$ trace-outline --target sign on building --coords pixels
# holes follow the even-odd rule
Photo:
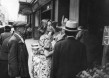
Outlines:
[[[109,45],[109,26],[105,26],[104,28],[103,39],[103,45]]]

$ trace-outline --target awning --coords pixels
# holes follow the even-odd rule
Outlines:
[[[52,0],[36,0],[36,2],[34,2],[34,6],[32,8],[33,12],[34,12],[39,8],[46,4],[47,3],[51,1]]]
[[[31,3],[31,2],[35,0],[18,0],[21,2]]]
[[[23,2],[19,2],[20,4],[19,10],[19,14],[27,15],[32,13],[31,3]]]
[[[19,4],[20,2],[20,6],[19,13],[25,15],[31,14],[31,13],[36,11],[36,9],[37,9],[44,5],[50,1],[52,0],[20,0]]]

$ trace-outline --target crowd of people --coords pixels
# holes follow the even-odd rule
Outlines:
[[[33,78],[43,78],[41,77],[48,78],[48,77],[55,78],[60,78],[58,77],[65,78],[76,78],[76,74],[80,72],[80,71],[88,68],[92,68],[96,66],[101,66],[102,56],[103,51],[102,40],[101,32],[96,29],[96,27],[89,28],[85,28],[82,26],[78,26],[78,23],[75,21],[69,20],[65,18],[63,24],[62,22],[62,26],[59,26],[57,25],[58,23],[54,21],[46,20],[42,20],[42,25],[39,29],[39,32],[41,35],[40,39],[38,40],[37,47],[37,51],[33,52],[35,53],[33,56],[33,63],[32,70]]]
[[[82,42],[81,44],[78,39],[75,39],[80,37],[76,35],[81,29],[78,28],[78,23],[74,21],[70,20],[64,21],[63,26],[59,26],[57,25],[58,23],[54,21],[44,20],[42,20],[42,25],[43,25],[40,29],[39,27],[39,31],[41,35],[41,36],[37,43],[37,50],[33,51],[32,64],[32,72],[33,78],[76,78],[76,74],[80,72],[81,70],[86,69],[87,65],[86,47],[85,46]]]
[[[45,19],[44,18],[41,22],[41,26],[38,28],[37,32],[38,31],[40,35],[40,39],[35,43],[36,47],[33,49],[32,64],[31,68],[32,77],[35,78],[77,78],[76,76],[79,72],[88,68],[94,67],[94,65],[99,65],[101,64],[102,56],[102,50],[103,46],[101,46],[99,41],[98,39],[99,37],[94,33],[97,33],[93,31],[88,29],[84,29],[82,26],[78,26],[78,23],[75,21],[69,20],[65,18],[66,19],[62,22],[62,26],[58,26],[58,22]],[[13,24],[14,32],[11,32],[11,27],[9,26],[5,26],[4,33],[3,32],[0,36],[0,43],[1,47],[0,54],[0,77],[5,78],[30,78],[30,76],[28,66],[28,55],[27,48],[25,44],[25,33],[27,29],[27,24],[23,22],[16,22]]]
[[[54,51],[53,52],[55,43],[63,39],[65,34],[66,33],[63,33],[62,29],[57,27],[57,22],[53,21],[49,21],[48,19],[48,21],[44,19],[43,21],[42,19],[42,25],[44,25],[40,28],[39,29],[39,33],[41,34],[40,38],[37,43],[38,47],[36,48],[38,48],[37,51],[36,50],[33,56],[33,61],[32,59],[33,63],[32,70],[33,78],[50,78],[50,74],[51,68],[52,58]]]

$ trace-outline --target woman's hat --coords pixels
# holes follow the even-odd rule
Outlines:
[[[65,27],[63,29],[70,32],[75,32],[79,31],[78,28],[78,23],[76,21],[68,20],[66,23]]]

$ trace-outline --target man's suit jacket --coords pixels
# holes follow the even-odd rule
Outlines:
[[[54,49],[53,60],[53,62],[51,72],[51,78],[75,78],[75,74],[76,75],[82,70],[86,68],[86,58],[87,60],[86,55],[86,49],[84,45],[78,41],[73,38],[74,37],[71,37],[67,38],[64,40],[57,42]]]
[[[10,39],[8,44],[9,48],[8,62],[9,66],[9,75],[13,77],[21,76],[22,77],[29,77],[28,66],[28,54],[25,44],[23,43],[18,35],[14,34]]]

